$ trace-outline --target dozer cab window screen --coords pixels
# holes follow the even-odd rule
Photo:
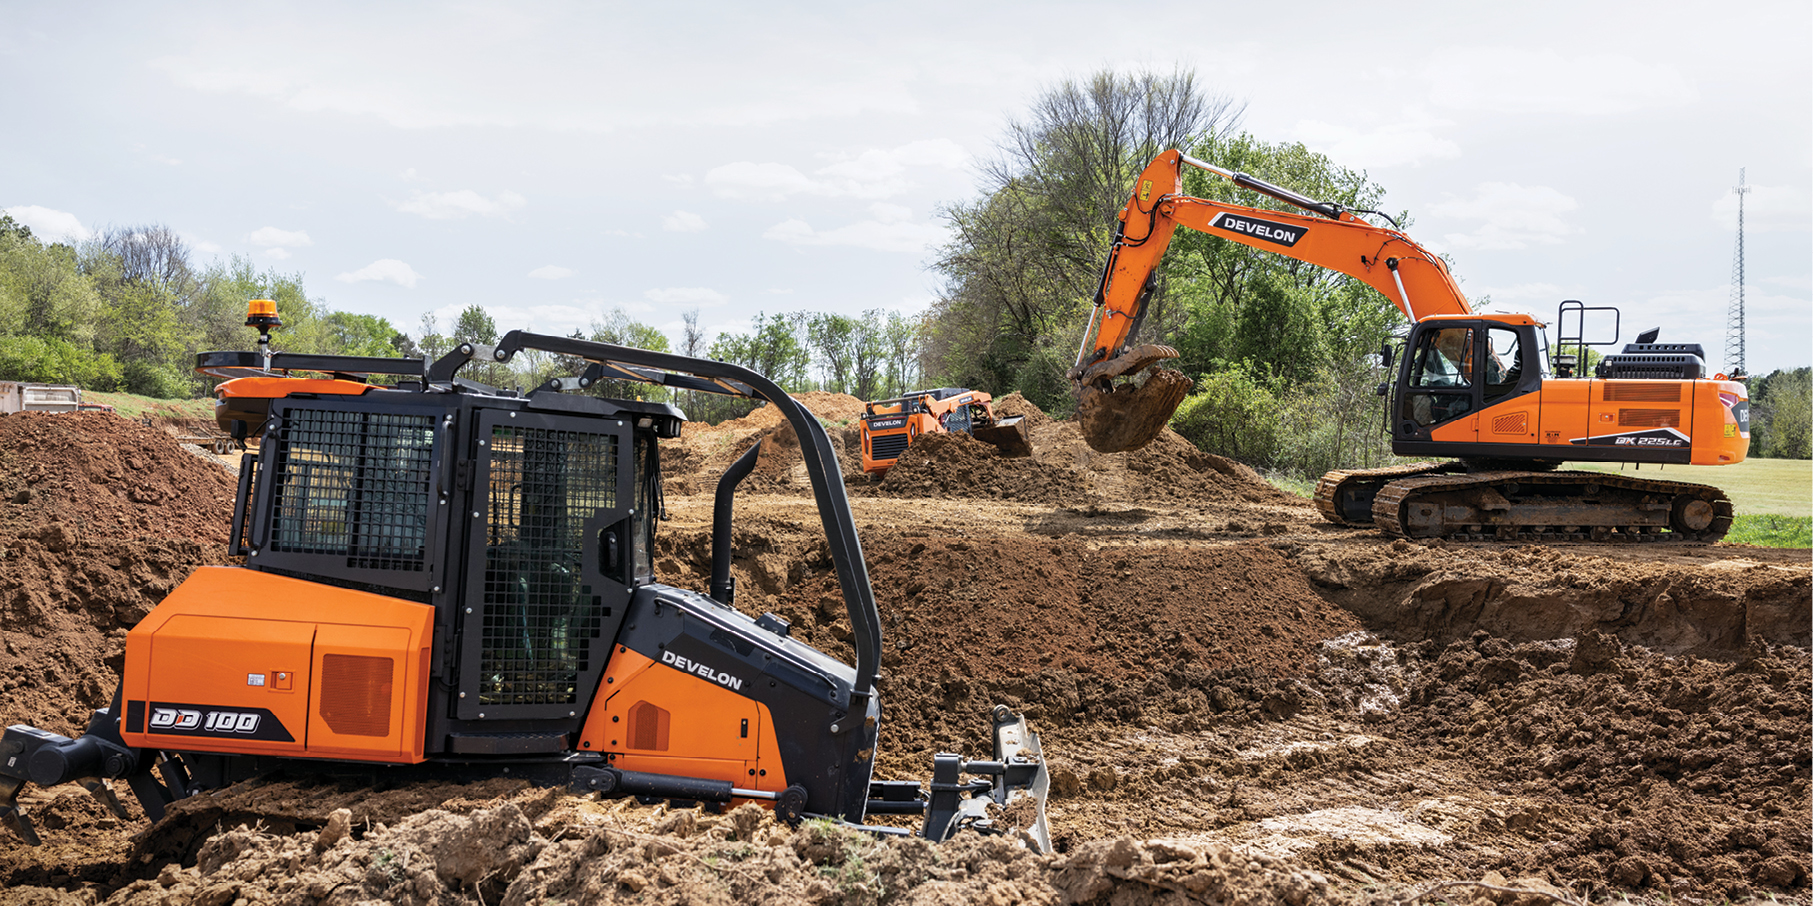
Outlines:
[[[408,589],[425,588],[430,580],[431,518],[434,514],[436,417],[428,413],[292,406],[282,412],[282,429],[269,464],[269,503],[260,564]]]
[[[476,440],[482,471],[472,499],[478,524],[473,525],[462,628],[462,666],[457,714],[463,719],[544,718],[582,714],[596,686],[629,597],[631,478],[634,460],[630,427],[615,420],[583,420],[482,410]]]

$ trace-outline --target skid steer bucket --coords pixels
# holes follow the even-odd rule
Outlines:
[[[1028,457],[1033,454],[1028,427],[1023,416],[1012,416],[998,420],[991,426],[976,426],[972,428],[972,436],[994,446],[1007,458]]]

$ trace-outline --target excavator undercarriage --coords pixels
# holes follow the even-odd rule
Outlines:
[[[1449,462],[1330,472],[1321,479],[1314,495],[1318,510],[1331,522],[1346,525],[1374,524],[1388,536],[1417,539],[1438,538],[1460,541],[1603,541],[1608,542],[1717,541],[1730,529],[1733,509],[1725,493],[1710,486],[1591,471],[1541,471],[1489,470],[1469,471],[1465,462]]]

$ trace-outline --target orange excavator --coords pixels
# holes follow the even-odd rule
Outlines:
[[[1732,505],[1723,492],[1707,486],[1594,471],[1556,471],[1563,462],[1724,465],[1744,460],[1750,435],[1746,387],[1722,374],[1707,376],[1700,344],[1658,343],[1653,329],[1581,374],[1587,347],[1616,344],[1617,309],[1566,301],[1558,309],[1556,354],[1551,358],[1544,324],[1530,315],[1476,312],[1470,306],[1443,261],[1394,227],[1377,226],[1352,211],[1170,150],[1145,168],[1123,210],[1071,379],[1079,396],[1078,416],[1089,444],[1104,453],[1138,448],[1157,436],[1190,387],[1187,377],[1159,368],[1136,386],[1129,378],[1177,354],[1171,347],[1129,344],[1157,282],[1156,270],[1178,225],[1332,269],[1360,280],[1392,301],[1412,323],[1394,379],[1378,391],[1390,397],[1388,424],[1394,454],[1409,457],[1448,457],[1451,461],[1327,473],[1318,484],[1314,501],[1325,518],[1338,524],[1376,524],[1390,536],[1468,540],[1717,540],[1731,526]],[[1196,167],[1299,209],[1301,213],[1255,208],[1182,194],[1182,166]],[[1587,314],[1612,321],[1612,340],[1588,342],[1585,338]],[[1382,353],[1389,371],[1394,357],[1389,346]]]

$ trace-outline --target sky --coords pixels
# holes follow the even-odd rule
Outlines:
[[[1621,340],[1658,325],[1663,341],[1702,342],[1713,370],[1725,369],[1740,168],[1744,168],[1746,360],[1752,374],[1813,363],[1813,4],[1792,2],[1643,3],[1118,3],[400,3],[266,2],[86,5],[0,0],[0,207],[47,238],[80,238],[102,228],[164,223],[186,238],[199,262],[234,256],[303,279],[311,297],[418,334],[428,313],[445,329],[465,306],[484,305],[500,326],[566,334],[617,308],[678,338],[683,312],[696,309],[709,332],[745,330],[758,312],[925,311],[942,286],[927,264],[948,236],[939,209],[981,193],[979,167],[1042,90],[1102,70],[1193,71],[1204,88],[1244,106],[1240,127],[1267,142],[1300,142],[1386,187],[1385,210],[1409,210],[1413,238],[1449,256],[1469,298],[1552,321],[1562,299],[1619,307]]]

